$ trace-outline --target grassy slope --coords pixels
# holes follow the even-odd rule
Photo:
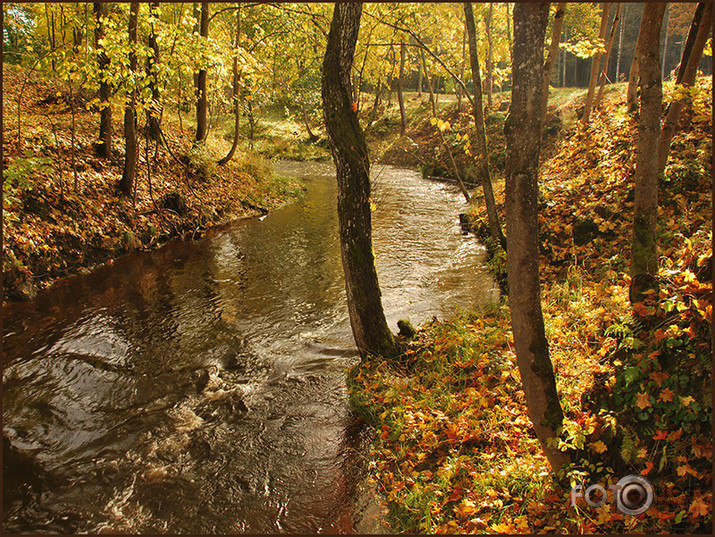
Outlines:
[[[28,73],[12,65],[4,65],[3,105],[5,169],[11,177],[4,190],[3,245],[4,299],[33,296],[35,288],[47,287],[56,279],[105,262],[132,249],[151,249],[173,237],[196,238],[208,228],[238,218],[259,213],[258,207],[270,209],[300,194],[301,186],[271,174],[269,162],[242,145],[228,166],[218,167],[213,163],[228,152],[231,143],[215,129],[209,134],[205,151],[191,152],[193,129],[185,117],[182,122],[167,109],[163,115],[163,128],[173,153],[189,163],[188,167],[179,163],[161,146],[156,158],[151,158],[151,193],[148,188],[145,143],[141,138],[136,201],[120,197],[116,186],[121,176],[123,163],[122,110],[116,106],[113,113],[115,154],[110,163],[97,158],[92,150],[98,131],[98,114],[88,112],[81,101],[76,106],[75,166],[77,171],[77,189],[71,162],[71,117],[66,84],[31,73],[23,91],[21,114],[21,146],[17,143],[17,99]],[[167,195],[183,200],[180,204],[163,203]]]
[[[377,429],[371,463],[373,480],[383,497],[392,531],[440,533],[483,532],[680,532],[710,532],[712,522],[711,356],[711,223],[710,219],[711,89],[709,80],[703,80],[694,113],[685,117],[674,141],[672,156],[662,184],[659,218],[660,291],[633,309],[628,302],[628,266],[636,122],[626,114],[622,90],[608,93],[604,108],[585,131],[569,121],[581,101],[565,94],[557,106],[567,127],[545,154],[541,175],[542,300],[552,359],[567,420],[560,442],[576,450],[576,461],[567,476],[575,482],[608,484],[628,474],[644,475],[655,487],[656,503],[640,517],[624,517],[610,502],[596,510],[579,501],[574,509],[569,502],[570,489],[555,483],[533,434],[520,385],[509,324],[508,300],[487,310],[425,325],[398,364],[372,357],[350,372],[351,393],[357,410]],[[486,236],[485,216],[481,207],[472,214],[476,233]],[[503,271],[503,254],[497,251],[491,266]],[[498,203],[503,204],[503,183],[496,182]],[[422,154],[431,151],[435,143],[420,147]],[[666,100],[671,98],[672,88],[666,87]]]

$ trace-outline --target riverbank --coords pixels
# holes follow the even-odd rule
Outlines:
[[[382,496],[390,533],[626,533],[710,533],[712,523],[711,350],[712,230],[710,198],[712,136],[710,79],[700,79],[693,112],[683,118],[661,186],[658,243],[661,260],[659,292],[633,309],[628,300],[628,266],[633,194],[634,151],[637,122],[625,112],[624,91],[611,92],[587,130],[564,120],[552,147],[543,154],[540,201],[542,298],[547,336],[566,419],[561,441],[575,450],[577,459],[564,476],[574,483],[614,483],[628,474],[641,475],[653,484],[656,500],[651,508],[639,517],[625,516],[609,502],[595,510],[580,500],[571,508],[569,490],[555,481],[534,435],[525,404],[514,353],[507,298],[487,309],[423,325],[398,364],[371,357],[350,371],[349,385],[355,410],[375,428],[375,442],[370,456],[371,480]],[[488,235],[481,203],[469,214],[474,232],[483,239]],[[505,272],[503,251],[492,244],[490,267],[497,277]],[[565,104],[563,118],[573,117],[582,103],[577,98]],[[503,217],[503,182],[495,181],[496,200]],[[416,146],[421,155],[438,151],[438,144]],[[673,97],[673,85],[665,85],[666,102]]]
[[[270,161],[244,146],[226,166],[219,166],[215,163],[228,152],[231,143],[215,128],[202,148],[192,147],[193,126],[166,110],[162,122],[166,143],[158,145],[141,137],[135,195],[131,198],[120,196],[117,186],[123,171],[123,138],[121,132],[121,109],[114,107],[114,151],[110,161],[97,157],[94,150],[99,120],[97,112],[88,111],[89,97],[75,89],[70,100],[68,84],[10,65],[4,65],[3,118],[4,126],[3,299],[28,299],[60,278],[79,272],[84,272],[131,251],[156,248],[174,237],[198,238],[209,228],[234,220],[267,212],[302,195],[303,187],[297,181],[272,174]]]

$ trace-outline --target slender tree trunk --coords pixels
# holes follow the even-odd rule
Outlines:
[[[530,417],[538,439],[553,470],[557,470],[570,461],[567,454],[549,445],[549,439],[555,438],[563,420],[563,414],[557,392],[554,374],[545,333],[540,297],[538,231],[538,172],[540,151],[541,115],[543,80],[543,46],[549,10],[549,3],[516,3],[514,10],[514,57],[519,59],[513,66],[512,102],[505,129],[507,139],[506,216],[508,246],[507,257],[510,312],[516,353]]]
[[[489,227],[491,236],[496,240],[506,249],[506,241],[502,231],[494,197],[490,173],[488,154],[481,81],[474,16],[471,2],[465,2],[464,7],[466,32],[469,46],[470,62],[472,72],[474,91],[474,113],[476,132],[476,144],[477,156],[476,163],[478,176],[483,189]]]
[[[622,43],[624,31],[626,24],[626,12],[628,8],[628,4],[623,5],[623,20],[620,25],[618,45],[616,67],[615,78],[615,82],[620,82],[620,70],[622,51]]]
[[[322,71],[322,94],[325,123],[337,172],[339,229],[349,313],[354,339],[361,355],[375,354],[394,358],[398,353],[397,345],[385,319],[372,248],[369,163],[367,147],[357,114],[352,108],[352,100],[350,88],[350,71],[353,63],[362,9],[362,3],[335,3]]]
[[[667,46],[668,48],[668,34],[669,14],[669,10],[666,5],[666,9],[664,17],[663,27],[665,30],[665,34],[663,42],[663,51],[661,55],[661,80],[665,80],[666,76]]]
[[[703,23],[703,18],[706,7],[709,3],[705,2],[702,2],[697,5],[693,18],[686,42],[684,46],[681,61],[676,80],[676,84],[681,84],[682,80],[696,41],[699,35],[700,28]],[[703,24],[707,26],[707,21]]]
[[[507,24],[506,23],[507,31],[507,39],[509,52],[510,64],[513,64],[513,48],[512,29],[513,19],[510,10],[509,2],[506,2],[505,5]]]
[[[147,134],[153,141],[158,141],[160,136],[161,98],[159,87],[158,73],[157,66],[160,61],[160,55],[159,46],[155,29],[155,25],[159,16],[158,12],[159,6],[159,2],[151,2],[149,5],[149,13],[150,31],[147,43],[151,53],[147,58],[146,63],[146,69],[149,76],[149,86],[152,96],[151,104],[147,109]]]
[[[631,276],[630,297],[632,304],[642,300],[645,291],[658,287],[656,278],[658,267],[656,236],[658,200],[658,167],[657,150],[662,108],[662,86],[658,47],[665,8],[665,3],[645,3],[639,32],[640,94],[640,111],[636,152],[634,223],[631,250]]]
[[[418,86],[417,84],[418,97],[421,101],[422,96],[423,76],[423,72],[421,66],[418,61]]]
[[[615,38],[616,30],[619,24],[621,7],[621,3],[618,2],[608,41],[605,55],[603,59],[598,92],[595,99],[593,108],[597,110],[600,106],[607,78],[610,57]]]
[[[637,109],[637,91],[640,77],[639,68],[640,33],[640,30],[639,32],[629,74],[629,83],[627,91],[627,108],[629,113],[634,113]]]
[[[196,90],[196,113],[197,119],[196,142],[201,142],[205,140],[208,131],[207,126],[207,113],[208,105],[206,81],[207,81],[207,69],[200,69],[197,75]],[[201,3],[200,32],[200,36],[204,38],[208,38],[209,28],[209,2],[205,1]]]
[[[485,64],[486,70],[486,83],[487,105],[490,110],[493,108],[493,101],[492,97],[493,93],[493,47],[492,30],[493,8],[493,3],[490,3],[485,18],[485,30],[487,41],[487,55]]]
[[[119,188],[122,193],[127,196],[131,196],[134,189],[134,184],[136,176],[137,158],[138,154],[137,143],[136,91],[136,87],[133,85],[125,108],[124,121],[125,151],[125,158],[123,174],[119,184]],[[130,70],[135,73],[138,63],[136,51],[139,2],[133,2],[130,4],[129,27],[129,41],[130,51],[129,55],[130,65]]]
[[[566,2],[560,2],[557,6],[554,18],[550,45],[548,55],[543,68],[542,114],[541,123],[545,124],[548,103],[549,89],[551,75],[559,49],[559,42],[561,37],[565,12],[566,6]]]
[[[427,81],[427,86],[428,86],[430,102],[432,110],[433,117],[437,117],[436,104],[435,99],[434,92],[431,79],[428,72],[427,67],[424,49],[420,49],[420,55],[425,77]]]
[[[710,30],[712,15],[712,3],[699,4],[692,22],[686,46],[677,78],[682,85],[686,87],[692,86],[695,82],[697,71]],[[686,96],[685,98],[672,101],[671,103],[658,140],[658,171],[663,172],[666,166],[673,136],[676,130],[683,109],[690,104]],[[691,43],[690,35],[695,35]],[[702,4],[704,9],[699,10]]]
[[[401,136],[405,136],[407,125],[403,91],[404,77],[404,72],[406,53],[406,46],[403,39],[400,44],[400,60],[398,84],[398,101],[400,113],[401,127],[400,132]]]
[[[234,133],[232,145],[228,153],[223,158],[218,161],[218,165],[222,166],[228,163],[233,157],[238,146],[240,134],[240,74],[238,66],[238,52],[240,44],[241,32],[241,4],[239,4],[236,13],[236,23],[235,46],[236,52],[233,59],[232,71],[233,75],[233,80],[232,95],[234,107]]]
[[[105,36],[104,18],[108,16],[108,8],[106,2],[94,2],[93,7],[96,18],[95,37],[95,42],[98,52],[97,62],[100,80],[99,95],[100,116],[99,135],[99,140],[96,147],[97,155],[103,158],[111,159],[112,144],[112,108],[110,100],[112,91],[110,84],[107,81],[110,61],[104,50],[102,43]]]
[[[460,79],[464,80],[465,75],[466,61],[467,35],[465,30],[462,35],[463,35],[462,44],[462,60],[460,70]],[[457,112],[461,114],[462,108],[462,100],[463,94],[462,90],[461,85],[455,83],[455,90],[457,94]]]
[[[596,86],[600,69],[602,54],[597,52],[592,58],[591,70],[588,89],[584,111],[581,120],[585,126],[590,120],[590,115],[594,99]],[[600,31],[599,34],[599,40],[604,41],[606,35],[609,11],[612,3],[608,2],[603,3]]]

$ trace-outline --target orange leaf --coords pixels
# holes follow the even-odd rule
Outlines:
[[[636,395],[636,406],[640,408],[642,410],[646,408],[651,406],[651,404],[649,400],[649,394],[645,393],[641,393]]]
[[[640,473],[640,474],[645,476],[646,475],[651,471],[654,466],[653,462],[652,461],[648,461],[645,469],[643,469]]]
[[[668,433],[665,431],[657,430],[655,435],[653,436],[653,440],[662,440],[666,439]]]
[[[701,495],[697,495],[690,507],[689,513],[694,516],[705,516],[711,512],[712,506],[706,502],[704,500]]]
[[[673,391],[666,387],[661,392],[658,399],[660,401],[666,402],[670,402],[672,401],[675,394]]]

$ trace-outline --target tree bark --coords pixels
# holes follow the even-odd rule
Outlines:
[[[234,133],[232,145],[229,151],[223,158],[219,160],[217,164],[222,166],[228,163],[233,157],[238,146],[240,131],[240,75],[238,67],[238,52],[240,44],[241,30],[241,4],[239,4],[236,13],[236,25],[235,46],[236,52],[233,59],[232,71],[233,77],[232,96],[234,103]]]
[[[493,8],[493,3],[490,3],[485,17],[485,30],[487,42],[487,55],[485,64],[486,72],[486,83],[487,105],[490,110],[493,108],[493,101],[492,97],[493,93],[493,47],[492,30]]]
[[[349,314],[354,338],[361,356],[375,354],[390,357],[397,356],[398,350],[394,337],[388,327],[384,314],[372,247],[371,226],[369,160],[366,142],[351,98],[350,73],[353,62],[362,10],[362,3],[335,3],[334,10],[323,64],[321,85],[325,124],[337,173],[339,230]]]
[[[95,37],[95,42],[98,52],[98,56],[97,61],[100,80],[99,95],[100,116],[99,135],[99,139],[96,149],[97,155],[103,158],[110,159],[112,147],[112,109],[110,101],[112,90],[110,85],[106,80],[108,75],[110,60],[106,54],[102,42],[105,36],[104,18],[108,16],[108,7],[106,2],[94,2],[93,7],[96,18]]]
[[[398,101],[400,113],[401,127],[400,132],[402,137],[405,135],[407,126],[403,89],[404,79],[404,72],[406,53],[406,46],[403,40],[400,44],[400,59],[398,83]]]
[[[635,112],[637,108],[637,92],[640,74],[639,73],[639,61],[640,39],[640,32],[636,41],[636,45],[629,73],[629,83],[627,91],[627,108],[629,113]]]
[[[542,126],[545,122],[547,110],[550,80],[552,71],[559,51],[559,43],[562,31],[566,5],[565,1],[558,4],[554,17],[551,39],[548,55],[543,68],[542,119]]]
[[[476,131],[477,171],[483,190],[487,212],[488,223],[491,236],[496,240],[506,249],[506,240],[502,231],[497,210],[491,181],[488,154],[481,81],[474,16],[471,2],[465,2],[464,7],[466,31],[468,43],[474,90],[473,107]]]
[[[665,29],[665,34],[663,42],[663,51],[661,55],[661,80],[665,80],[666,76],[665,70],[666,70],[667,51],[668,43],[668,34],[669,14],[669,10],[667,6],[665,12],[663,26]]]
[[[158,74],[156,66],[160,60],[160,51],[155,29],[155,23],[159,16],[158,12],[159,6],[159,2],[151,2],[149,5],[149,11],[150,31],[147,44],[151,52],[146,61],[146,69],[149,76],[149,85],[152,94],[151,103],[147,110],[147,134],[152,140],[157,141],[159,140],[161,109]]]
[[[712,3],[701,3],[696,10],[689,34],[677,78],[678,83],[686,87],[694,85],[697,71],[710,30],[712,15]],[[684,107],[689,105],[689,100],[679,99],[671,102],[658,142],[658,170],[661,172],[665,170],[669,154],[671,143]],[[691,42],[691,35],[695,36]],[[699,6],[703,6],[702,11]]]
[[[615,82],[620,82],[620,69],[622,53],[622,43],[623,39],[624,29],[626,25],[626,14],[628,7],[627,3],[623,8],[623,20],[620,25],[618,45],[616,66],[615,73]]]
[[[676,84],[682,83],[685,70],[699,33],[700,28],[703,23],[703,17],[706,6],[712,4],[704,2],[700,2],[696,8],[686,42],[683,51],[679,69],[676,80]]]
[[[200,69],[197,75],[196,82],[196,115],[197,119],[196,142],[201,142],[205,140],[207,133],[207,112],[208,106],[206,82],[207,78],[207,69]],[[209,28],[209,3],[205,1],[201,3],[200,36],[204,38],[208,38]]]
[[[602,54],[597,52],[592,58],[591,70],[588,89],[585,106],[581,121],[585,126],[589,121],[592,107],[594,99],[596,86],[600,69]],[[601,22],[599,36],[599,40],[604,41],[606,35],[608,19],[608,14],[612,3],[608,2],[603,3]]]
[[[550,446],[549,439],[555,438],[563,420],[563,414],[557,393],[554,374],[545,333],[540,297],[539,270],[537,185],[540,150],[541,116],[543,81],[543,46],[549,10],[549,3],[516,3],[514,10],[514,57],[512,97],[510,111],[505,128],[507,140],[506,214],[508,249],[507,254],[509,299],[514,342],[528,410],[538,439],[554,472],[570,461],[568,454]]]
[[[123,174],[119,184],[119,188],[122,194],[127,196],[131,196],[133,191],[136,174],[138,152],[137,133],[136,96],[136,86],[132,85],[130,95],[125,106],[124,123],[125,151],[125,157]],[[129,27],[129,41],[130,51],[129,56],[130,70],[135,73],[138,63],[136,51],[139,2],[133,2],[130,4]]]
[[[619,24],[621,7],[621,3],[618,3],[611,29],[604,58],[603,59],[601,71],[599,88],[593,105],[594,109],[599,109],[604,90],[608,72],[610,57],[615,39],[616,30]]]
[[[436,104],[432,82],[428,72],[424,50],[425,49],[421,48],[420,53],[421,60],[424,72],[424,78],[426,79],[429,92],[429,97],[433,115],[433,117],[437,117]]]
[[[630,297],[632,304],[642,300],[646,291],[657,287],[657,277],[658,264],[656,239],[658,198],[658,139],[660,132],[660,120],[662,109],[662,84],[659,57],[659,45],[661,27],[666,4],[662,3],[646,3],[640,25],[639,38],[640,102],[640,111],[636,152],[634,223],[631,247],[631,276]]]

